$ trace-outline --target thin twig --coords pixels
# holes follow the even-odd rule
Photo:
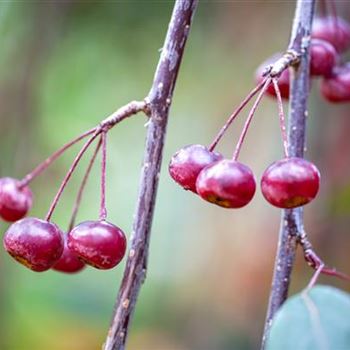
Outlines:
[[[107,218],[106,197],[106,174],[107,152],[107,132],[103,131],[101,135],[102,145],[102,150],[101,171],[101,198],[100,209],[99,220],[104,220]]]
[[[80,136],[71,142],[76,142],[84,137],[93,133],[91,137],[84,145],[74,160],[69,170],[65,176],[57,193],[52,203],[46,216],[46,220],[50,221],[51,217],[66,186],[69,180],[81,159],[84,154],[91,144],[96,138],[99,134],[108,132],[107,131],[118,123],[131,116],[141,111],[147,112],[147,103],[144,101],[132,101],[127,104],[123,106],[101,122],[98,126],[92,129]],[[67,149],[64,146],[61,150]]]
[[[81,140],[88,136],[92,134],[96,131],[96,128],[94,128],[80,135],[71,141],[66,144],[54,153],[41,163],[33,170],[22,179],[21,182],[20,186],[25,186],[29,184],[33,179],[39,175],[50,165],[69,148],[74,145]]]
[[[265,79],[264,79],[251,91],[249,93],[245,98],[229,117],[224,125],[220,130],[215,138],[208,148],[210,150],[208,151],[213,151],[218,143],[234,120],[249,102],[263,87],[265,83],[267,78]]]
[[[104,347],[105,350],[124,350],[129,328],[141,286],[145,279],[146,273],[152,220],[157,189],[169,109],[172,99],[173,92],[186,42],[198,0],[176,0],[167,33],[151,89],[146,100],[148,104],[148,112],[150,117],[146,141],[145,151],[140,183],[139,193],[132,233],[130,247],[123,278],[116,302],[114,314]]]
[[[67,150],[81,140],[92,134],[97,131],[99,133],[103,130],[107,131],[118,123],[127,118],[141,111],[148,112],[147,104],[146,101],[132,101],[127,104],[121,107],[109,116],[102,121],[98,126],[91,129],[80,135],[71,141],[66,144],[54,153],[41,163],[33,170],[29,173],[21,180],[20,187],[23,187],[29,184],[32,180],[38,176],[45,170],[59,157]]]
[[[51,204],[47,214],[45,218],[46,221],[50,221],[53,213],[66,186],[82,157],[94,140],[95,140],[99,133],[98,131],[94,131],[96,132],[88,139],[79,152],[75,158],[72,164],[64,178]]]
[[[296,56],[300,56],[300,63],[292,65],[293,71],[291,83],[290,106],[289,110],[288,127],[289,156],[303,157],[304,153],[306,128],[307,106],[309,91],[309,53],[310,35],[315,4],[315,0],[298,0],[296,7],[289,48],[289,52],[297,52]],[[265,348],[266,341],[273,317],[279,308],[287,298],[293,264],[294,264],[298,233],[303,232],[303,208],[297,208],[295,209],[287,209],[282,211],[281,225],[275,262],[274,272],[262,342],[261,349]]]
[[[81,202],[85,187],[90,174],[94,163],[101,146],[101,140],[100,140],[97,145],[94,151],[89,163],[82,181],[80,186],[78,192],[72,212],[70,222],[68,226],[68,231],[66,232],[70,232],[73,228],[74,227],[77,215]]]
[[[283,103],[280,90],[278,85],[278,81],[277,78],[272,79],[277,99],[278,109],[279,118],[280,126],[282,137],[284,152],[285,157],[289,157],[288,146],[288,138],[286,128],[285,118],[283,106]]]
[[[258,106],[260,103],[267,89],[271,82],[271,78],[267,78],[265,82],[254,103],[249,113],[238,141],[233,155],[233,160],[237,160],[244,140],[248,130],[251,122]]]

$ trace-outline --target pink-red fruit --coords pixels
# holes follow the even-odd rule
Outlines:
[[[335,68],[331,77],[322,80],[320,87],[321,92],[324,98],[331,102],[335,103],[348,102],[350,101],[350,64],[348,63],[343,66]]]
[[[19,180],[12,178],[0,178],[0,217],[6,221],[13,222],[22,218],[25,216],[31,207],[32,203],[32,193],[28,186],[21,186],[21,182]]]
[[[200,173],[197,179],[197,193],[205,200],[225,208],[239,208],[248,204],[254,196],[256,185],[253,173],[246,165],[236,161],[224,159],[206,167]]]
[[[198,175],[202,169],[211,164],[221,159],[222,159],[222,155],[218,153],[209,151],[205,146],[197,144],[186,146],[175,153],[171,159],[169,166],[169,172],[174,181],[181,185],[184,189],[189,190],[196,193],[196,182]]]
[[[67,239],[65,235],[65,237],[64,250],[60,258],[55,264],[52,269],[60,272],[72,274],[72,273],[76,273],[80,271],[86,267],[85,263],[78,259],[76,255],[68,248],[67,243]]]
[[[64,243],[63,234],[59,228],[53,223],[35,218],[28,217],[18,221],[12,224],[7,231],[3,239],[4,247],[11,256],[26,267],[34,271],[41,272],[49,269],[56,263],[63,253]]]
[[[329,16],[327,17],[320,17],[316,18],[313,22],[312,33],[312,38],[321,39],[327,41],[333,45],[338,52],[343,52],[347,50],[350,46],[350,25],[347,21],[340,17]]]
[[[261,190],[266,200],[271,204],[280,208],[295,208],[309,203],[317,194],[319,189],[320,175],[318,170],[314,164],[302,158],[293,157],[280,160],[273,163],[265,170],[261,180]]]
[[[284,100],[289,98],[290,85],[290,81],[289,70],[285,69],[282,73],[278,79],[278,85],[280,90],[281,96]],[[267,66],[268,66],[275,63],[281,56],[281,54],[275,54],[262,63],[257,69],[255,75],[255,79],[257,83],[258,84],[259,84],[265,79],[262,74],[263,74]],[[276,95],[274,87],[272,83],[267,87],[266,94],[273,97],[276,97]]]
[[[86,221],[73,228],[73,230],[68,233],[68,247],[76,256],[87,264],[99,269],[110,269],[116,266],[121,261],[125,254],[126,248],[126,238],[122,230],[116,226],[106,221]]]
[[[322,76],[326,77],[330,76],[335,65],[337,60],[337,53],[333,45],[328,42],[324,40],[318,39],[312,39],[310,49],[311,60],[310,61],[310,74],[313,76]]]

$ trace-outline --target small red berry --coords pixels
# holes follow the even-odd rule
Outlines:
[[[169,172],[174,181],[181,185],[184,189],[189,190],[196,193],[196,182],[198,175],[202,169],[211,164],[223,158],[221,154],[214,152],[209,151],[205,146],[197,144],[186,146],[175,153],[171,159],[169,166]]]
[[[32,203],[32,193],[28,186],[21,187],[21,183],[19,180],[12,178],[0,178],[0,216],[5,220],[11,222],[18,220],[24,217],[27,213],[31,207]]]
[[[293,157],[280,160],[273,163],[265,170],[261,180],[261,190],[266,200],[273,205],[280,208],[292,208],[301,206],[310,202],[318,193],[320,178],[319,172],[315,165],[302,158]]]
[[[54,270],[66,273],[75,273],[80,271],[86,267],[85,263],[78,259],[74,253],[68,248],[67,243],[67,237],[65,236],[64,250],[60,258],[55,264],[52,268]]]
[[[289,70],[287,69],[282,72],[282,73],[278,79],[278,85],[280,90],[281,96],[284,100],[289,98],[290,85],[290,81]],[[261,83],[265,78],[264,78],[262,74],[263,74],[266,67],[276,62],[281,56],[281,54],[275,54],[262,63],[257,69],[256,72],[255,77],[257,84]],[[266,92],[269,96],[276,97],[275,89],[274,88],[273,84],[270,84],[267,89]]]
[[[125,254],[126,248],[126,238],[122,230],[116,226],[106,221],[86,221],[73,228],[73,230],[68,233],[68,247],[76,256],[87,264],[99,269],[110,269],[116,266],[121,261]]]
[[[199,174],[196,185],[198,194],[205,200],[226,208],[239,208],[248,204],[254,196],[256,185],[253,173],[246,165],[236,161],[224,159],[206,167]]]
[[[324,98],[331,102],[335,103],[348,102],[350,101],[350,64],[346,64],[340,67],[336,67],[333,71],[333,75],[330,77],[321,81],[320,89],[322,94]]]
[[[340,17],[329,16],[327,17],[319,17],[314,19],[312,30],[312,38],[321,39],[330,42],[335,48],[339,52],[343,52],[347,50],[350,46],[350,25],[347,21]]]
[[[316,39],[312,39],[310,49],[311,60],[310,63],[310,74],[313,76],[326,76],[324,77],[330,76],[335,65],[337,60],[337,53],[333,45],[328,42],[324,40]]]
[[[28,217],[18,221],[11,225],[5,234],[3,241],[4,247],[12,257],[25,266],[34,271],[40,272],[50,269],[58,260],[63,253],[64,243],[63,234],[59,228],[53,223],[35,218]]]

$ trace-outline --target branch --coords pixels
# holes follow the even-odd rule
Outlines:
[[[291,89],[288,128],[289,152],[290,156],[303,157],[304,153],[307,110],[307,103],[309,92],[309,53],[310,35],[315,4],[315,0],[298,0],[297,3],[289,47],[288,52],[296,52],[300,59],[299,64],[293,66],[293,78],[291,84]],[[261,348],[264,349],[268,333],[275,313],[287,298],[292,270],[295,258],[298,236],[303,231],[303,209],[301,208],[282,210],[281,224],[275,263],[273,279]]]
[[[105,350],[124,350],[131,320],[142,284],[145,280],[152,220],[155,202],[163,148],[169,109],[172,100],[173,92],[181,61],[193,16],[198,0],[176,0],[162,51],[151,89],[146,99],[147,105],[147,111],[150,118],[148,125],[144,159],[141,174],[140,187],[132,233],[129,253],[110,328],[104,347]]]

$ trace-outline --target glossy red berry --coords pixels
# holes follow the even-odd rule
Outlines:
[[[99,269],[110,269],[116,266],[121,261],[125,254],[126,248],[126,238],[122,230],[116,226],[106,221],[86,221],[73,228],[73,230],[68,233],[68,247],[76,256],[87,264]]]
[[[214,152],[209,151],[205,146],[197,144],[186,146],[175,153],[171,159],[169,166],[169,172],[174,181],[181,185],[184,189],[189,190],[196,193],[196,182],[198,175],[202,169],[211,164],[223,158],[221,154]]]
[[[248,204],[254,196],[256,185],[253,173],[246,165],[236,161],[224,159],[206,167],[199,174],[196,185],[198,194],[205,200],[226,208],[239,208]]]
[[[311,60],[310,65],[310,74],[313,76],[323,76],[327,77],[331,75],[334,67],[336,63],[338,54],[332,44],[324,40],[318,39],[312,39],[310,49]]]
[[[75,273],[80,271],[86,267],[85,263],[78,259],[76,255],[68,248],[67,243],[67,237],[65,236],[64,250],[60,258],[54,265],[52,268],[54,270],[66,273]]]
[[[318,170],[314,164],[304,159],[295,157],[287,158],[275,162],[266,169],[261,180],[261,190],[266,200],[273,205],[280,208],[292,208],[301,206],[310,202],[317,194],[319,189],[320,175]]]
[[[330,77],[321,81],[320,89],[323,97],[329,101],[335,103],[347,102],[350,101],[350,63],[340,67],[336,67],[333,71],[333,75]]]
[[[287,69],[282,72],[282,73],[278,79],[278,84],[282,98],[287,99],[289,98],[290,85],[290,81],[289,70]],[[281,54],[276,54],[269,58],[265,61],[257,68],[255,76],[256,81],[258,84],[260,83],[265,79],[262,74],[263,74],[267,66],[272,64],[276,62],[281,56]],[[273,84],[270,84],[267,89],[266,92],[269,96],[276,97],[275,89],[274,88]]]
[[[7,231],[3,239],[3,243],[6,250],[12,257],[25,266],[34,271],[40,272],[50,269],[58,260],[62,254],[64,246],[63,232],[53,223],[35,218],[28,217],[18,221],[12,224]]]
[[[350,46],[350,24],[341,17],[327,16],[329,17],[319,17],[314,19],[312,30],[312,38],[322,39],[331,43],[335,48],[339,52],[343,52],[347,50]]]
[[[12,178],[0,178],[0,214],[1,218],[7,221],[12,222],[20,219],[24,217],[27,213],[31,207],[32,203],[32,193],[28,186],[20,187],[21,183],[19,180]]]

